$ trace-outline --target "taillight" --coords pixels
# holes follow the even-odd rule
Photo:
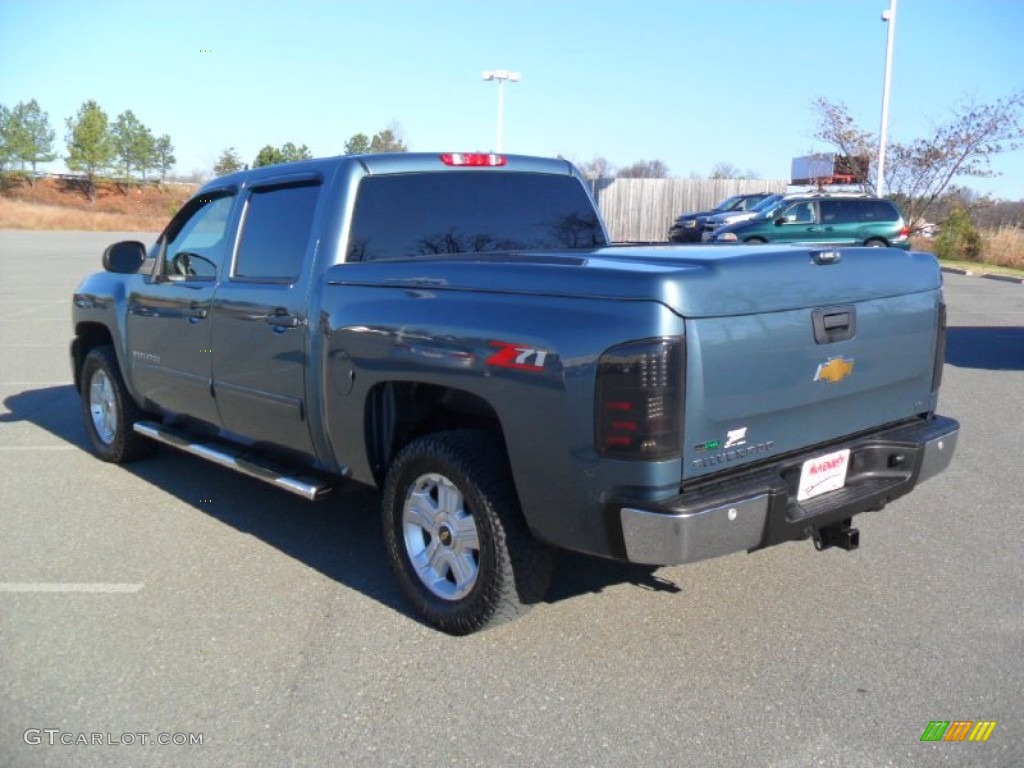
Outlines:
[[[908,227],[903,227],[897,239],[901,241],[907,239],[909,236],[910,232]]]
[[[505,156],[496,154],[484,153],[445,153],[440,155],[440,159],[447,165],[454,166],[465,166],[488,167],[505,166],[507,161]]]
[[[596,390],[595,437],[597,452],[604,457],[640,460],[659,460],[679,455],[682,427],[684,349],[682,338],[642,340],[614,347],[603,354],[598,363]]]

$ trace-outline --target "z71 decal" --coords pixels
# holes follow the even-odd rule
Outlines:
[[[489,356],[485,361],[485,365],[535,372],[543,371],[548,352],[544,350],[522,346],[506,342],[492,341],[489,346],[498,348],[498,351]]]

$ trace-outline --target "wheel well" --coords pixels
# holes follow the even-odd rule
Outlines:
[[[73,344],[74,366],[74,384],[77,391],[81,391],[81,372],[84,361],[89,352],[96,347],[113,344],[113,340],[108,328],[100,323],[80,323],[76,328],[76,337]]]
[[[368,394],[365,405],[365,437],[367,454],[377,485],[382,486],[391,460],[403,447],[416,438],[429,433],[462,428],[477,429],[493,433],[504,449],[504,436],[497,413],[487,401],[477,395],[458,389],[425,383],[392,381],[376,385]]]

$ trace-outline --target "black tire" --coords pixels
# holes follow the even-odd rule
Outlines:
[[[139,409],[125,388],[115,352],[111,346],[100,346],[89,351],[83,362],[81,374],[81,401],[85,427],[96,455],[104,461],[115,463],[126,463],[143,457],[153,449],[153,442],[133,431],[133,424],[144,417],[144,413]]]
[[[552,549],[531,536],[520,508],[505,453],[495,439],[479,430],[454,430],[422,436],[405,447],[392,462],[385,482],[382,503],[382,521],[388,557],[402,591],[425,622],[449,634],[463,635],[516,618],[545,596],[554,563]]]
[[[754,236],[756,237],[751,237],[744,240],[744,243],[749,244],[765,244],[767,241],[763,238]]]
[[[872,238],[865,241],[864,245],[868,247],[887,247],[888,244],[883,240],[878,238]]]

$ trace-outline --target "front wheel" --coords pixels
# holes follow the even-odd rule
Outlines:
[[[886,247],[887,243],[883,240],[877,238],[873,238],[865,241],[865,246],[870,247]]]
[[[455,430],[422,436],[405,447],[393,461],[385,481],[382,505],[382,520],[389,561],[403,592],[426,623],[451,634],[463,635],[515,618],[544,596],[553,566],[552,550],[532,537],[521,512],[506,457],[494,438],[477,430]]]
[[[96,454],[102,460],[115,463],[124,463],[143,457],[152,449],[153,443],[132,430],[134,423],[142,418],[143,414],[126,390],[114,350],[109,346],[100,346],[89,351],[83,363],[81,375],[81,397],[85,427]]]
[[[764,244],[768,241],[760,237],[751,237],[744,240],[744,243],[749,244]]]

